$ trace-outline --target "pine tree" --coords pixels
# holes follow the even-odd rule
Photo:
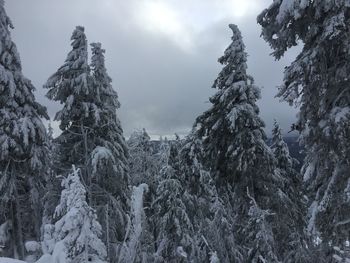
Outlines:
[[[33,93],[35,89],[31,82],[23,76],[20,58],[16,46],[11,39],[10,30],[13,26],[4,8],[4,1],[0,0],[0,7],[0,119],[0,222],[6,218],[10,218],[13,224],[14,230],[12,239],[15,244],[14,251],[12,251],[12,256],[24,258],[24,239],[38,239],[40,235],[40,220],[41,204],[40,200],[43,178],[42,171],[45,171],[47,150],[46,142],[47,138],[46,130],[40,118],[48,118],[45,108],[35,101]]]
[[[105,214],[109,214],[108,222],[104,223],[109,226],[109,230],[104,231],[104,237],[110,243],[121,243],[125,236],[127,204],[129,200],[129,190],[128,185],[130,181],[128,171],[128,160],[129,156],[128,149],[120,122],[117,116],[116,112],[120,105],[116,91],[112,88],[111,79],[108,75],[105,66],[104,49],[102,49],[100,43],[93,43],[91,63],[93,86],[93,94],[97,99],[94,100],[95,116],[98,111],[96,126],[92,126],[93,130],[92,134],[87,139],[90,144],[89,149],[93,149],[91,153],[92,178],[93,190],[105,196],[102,198],[94,198],[94,203],[104,208],[102,211],[103,217],[106,220]],[[109,247],[110,261],[116,260],[112,256],[114,252],[113,247]],[[104,207],[107,202],[108,207]]]
[[[60,181],[57,176],[55,172],[55,168],[57,165],[56,160],[58,156],[56,144],[53,137],[53,129],[50,122],[48,128],[48,154],[47,156],[49,165],[46,173],[45,174],[45,188],[46,192],[43,197],[42,230],[41,228],[42,235],[44,235],[44,231],[43,227],[47,224],[53,224],[53,217],[55,209],[59,200],[61,189],[60,185]]]
[[[275,2],[258,16],[258,22],[262,27],[262,35],[274,50],[273,54],[275,58],[280,59],[289,48],[296,46],[299,42],[303,44],[303,49],[292,64],[285,69],[283,84],[278,92],[278,96],[292,105],[297,104],[300,108],[297,121],[292,128],[301,132],[301,142],[305,146],[307,153],[302,172],[306,183],[309,200],[309,216],[308,231],[317,238],[321,238],[325,247],[330,243],[341,247],[349,237],[349,226],[350,204],[344,197],[344,191],[349,180],[350,140],[350,130],[349,126],[350,110],[349,54],[348,49],[350,42],[349,32],[350,26],[350,19],[349,15],[350,7],[349,1],[344,0],[330,1],[291,1],[284,0]]]
[[[280,175],[283,182],[282,190],[280,193],[281,204],[282,206],[278,209],[276,218],[279,222],[278,223],[279,228],[277,229],[276,238],[278,240],[279,254],[283,255],[283,262],[311,262],[310,253],[313,246],[310,242],[305,232],[305,220],[306,204],[303,195],[304,190],[302,186],[302,182],[300,174],[294,169],[298,162],[290,156],[288,147],[282,136],[282,131],[276,120],[272,132],[272,143],[271,148],[277,161],[277,167],[276,172]]]
[[[86,197],[86,191],[79,177],[79,171],[73,167],[73,172],[63,179],[62,182],[63,191],[62,191],[59,205],[56,207],[55,216],[60,218],[55,224],[53,236],[56,244],[53,249],[53,253],[54,261],[56,257],[65,258],[68,262],[75,263],[98,262],[107,262],[106,260],[107,254],[105,245],[100,238],[102,231],[102,227],[98,222],[96,212],[87,204]]]
[[[246,243],[245,222],[249,220],[250,200],[247,195],[247,187],[252,197],[258,202],[258,206],[263,210],[275,210],[279,205],[278,189],[281,183],[275,173],[275,161],[271,151],[264,141],[266,137],[263,131],[264,124],[259,115],[259,110],[256,102],[260,95],[260,90],[254,83],[253,78],[247,74],[247,56],[240,32],[236,25],[229,25],[233,32],[232,41],[219,61],[224,66],[212,88],[218,89],[216,94],[210,98],[211,108],[197,118],[194,128],[198,137],[203,140],[204,166],[210,171],[215,181],[220,196],[224,198],[224,202],[231,205],[235,216],[235,232],[236,242],[244,247],[249,248],[252,244]],[[270,243],[270,251],[261,251],[270,255],[277,253],[276,244]],[[269,216],[267,222],[272,223],[272,216]],[[260,255],[264,258],[268,255]]]
[[[196,257],[197,262],[207,262],[209,258],[213,255],[222,262],[242,262],[241,248],[235,242],[234,236],[233,221],[231,206],[224,203],[223,199],[219,196],[215,183],[210,173],[202,166],[203,152],[202,141],[196,137],[194,132],[191,132],[185,142],[180,154],[182,180],[184,185],[189,193],[190,198],[187,199],[186,205],[189,217],[195,229]]]
[[[256,263],[273,262],[280,262],[274,252],[274,247],[275,241],[273,231],[268,219],[268,217],[273,215],[269,211],[261,209],[253,197],[249,193],[247,189],[249,198],[251,199],[249,211],[249,219],[247,223],[247,227],[245,229],[246,239],[245,243],[249,244],[249,248],[246,260],[246,262]]]
[[[185,202],[188,196],[186,189],[183,188],[179,174],[179,170],[169,165],[171,153],[175,154],[176,150],[171,146],[163,153],[166,155],[161,158],[166,161],[158,176],[158,184],[156,192],[156,198],[153,203],[152,206],[156,216],[153,221],[155,233],[155,262],[186,262],[192,259],[195,250],[193,237],[193,225],[187,213]],[[174,154],[173,156],[174,160],[177,158]],[[176,167],[175,163],[172,164]]]
[[[72,34],[72,49],[69,53],[65,62],[48,80],[44,87],[49,89],[47,96],[51,99],[64,104],[63,109],[56,114],[55,120],[60,121],[60,128],[63,132],[56,140],[61,166],[66,170],[73,162],[81,169],[84,182],[87,186],[89,204],[98,209],[98,216],[103,224],[103,240],[108,243],[109,257],[113,255],[111,243],[120,244],[124,238],[126,226],[126,213],[129,189],[128,184],[129,180],[127,171],[128,161],[128,152],[120,122],[115,111],[120,107],[117,94],[111,86],[111,79],[108,75],[105,66],[104,51],[99,43],[92,43],[92,57],[91,68],[88,64],[87,42],[83,27],[78,26]],[[113,262],[115,258],[109,258]]]
[[[142,183],[145,183],[151,187],[153,193],[155,188],[154,175],[157,169],[156,160],[154,154],[154,150],[152,146],[150,141],[150,137],[145,129],[141,131],[136,131],[132,133],[127,143],[129,148],[130,158],[130,176],[132,185],[136,186]]]

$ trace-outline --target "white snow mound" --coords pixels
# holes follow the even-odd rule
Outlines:
[[[26,262],[14,259],[8,258],[0,257],[0,263],[26,263]]]

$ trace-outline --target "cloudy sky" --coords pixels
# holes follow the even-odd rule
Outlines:
[[[290,52],[277,63],[270,55],[271,51],[267,44],[260,38],[260,29],[256,22],[256,16],[273,1],[271,0],[58,0],[7,0],[5,6],[15,28],[12,32],[12,36],[20,52],[24,74],[31,79],[37,88],[36,94],[39,101],[48,108],[51,118],[61,106],[46,99],[42,86],[50,75],[63,63],[70,48],[70,36],[76,25],[83,25],[89,42],[101,42],[106,50],[106,62],[108,71],[113,80],[113,85],[119,94],[122,105],[119,114],[126,136],[136,129],[145,128],[154,136],[177,133],[184,134],[189,131],[196,116],[209,107],[208,98],[214,91],[211,86],[221,68],[217,61],[230,41],[231,33],[227,25],[231,23],[237,24],[241,29],[249,56],[248,61],[249,73],[254,76],[257,85],[262,86],[262,98],[259,102],[262,117],[266,123],[266,132],[270,133],[274,117],[278,120],[286,132],[295,118],[296,110],[274,98],[283,76],[283,68],[290,63],[296,54],[297,49]]]

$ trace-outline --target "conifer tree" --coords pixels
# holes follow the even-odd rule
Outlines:
[[[55,224],[53,236],[56,243],[53,248],[53,256],[56,263],[56,258],[57,256],[61,261],[63,257],[68,262],[75,263],[98,262],[107,262],[106,260],[107,254],[105,245],[100,238],[102,231],[102,227],[98,222],[96,212],[87,204],[86,197],[86,191],[79,177],[79,171],[73,167],[73,172],[62,180],[63,191],[62,191],[59,205],[56,207],[55,216],[60,218]]]
[[[276,232],[276,239],[278,242],[279,254],[282,255],[283,262],[311,262],[311,251],[313,246],[306,234],[305,227],[305,217],[306,207],[303,192],[302,182],[299,173],[294,169],[298,161],[294,159],[290,156],[288,147],[282,136],[282,131],[276,120],[272,132],[272,142],[271,149],[277,161],[277,167],[276,171],[280,176],[283,183],[282,190],[280,193],[281,206],[276,212],[279,227]]]
[[[111,86],[111,79],[108,75],[105,66],[104,51],[99,43],[92,43],[92,57],[91,68],[88,64],[87,42],[83,27],[77,26],[72,35],[72,49],[69,53],[65,62],[48,80],[44,87],[49,89],[47,96],[51,99],[64,104],[63,109],[56,114],[55,120],[60,121],[60,128],[63,132],[56,140],[61,166],[65,169],[75,163],[81,170],[83,177],[83,181],[87,188],[89,204],[97,209],[99,219],[103,225],[103,240],[108,244],[109,257],[115,254],[110,247],[112,243],[119,244],[124,240],[127,218],[126,213],[129,189],[128,184],[129,180],[127,171],[128,161],[128,152],[120,122],[115,111],[120,107],[117,94]],[[116,259],[110,258],[112,262]]]
[[[249,219],[247,223],[247,226],[244,231],[246,235],[245,242],[248,246],[248,251],[247,255],[246,262],[256,263],[267,262],[280,262],[274,252],[274,247],[275,241],[273,231],[268,219],[268,215],[269,216],[273,215],[267,210],[262,210],[257,203],[254,198],[249,195],[249,189],[247,193],[251,200],[248,215],[249,213]]]
[[[218,90],[216,94],[210,98],[211,108],[197,118],[194,128],[198,137],[203,140],[204,165],[211,173],[215,181],[220,196],[224,198],[224,202],[231,205],[235,218],[234,226],[236,242],[244,247],[249,248],[250,243],[246,244],[245,222],[249,220],[250,200],[247,195],[247,188],[261,210],[272,210],[272,214],[279,206],[280,200],[277,194],[281,183],[275,173],[275,161],[271,151],[264,141],[266,137],[263,131],[264,124],[259,115],[259,110],[256,102],[260,95],[260,90],[254,83],[253,78],[247,74],[247,56],[241,34],[237,26],[232,24],[228,27],[233,31],[232,42],[218,61],[224,66],[213,86]],[[270,243],[270,251],[261,251],[274,256],[269,256],[270,259],[277,258],[276,244],[269,242],[272,240],[266,240],[266,243]],[[272,223],[273,216],[268,216],[266,223]],[[261,255],[264,259],[268,255]]]
[[[187,262],[192,259],[193,259],[195,250],[193,236],[193,225],[187,213],[185,202],[188,196],[188,194],[182,185],[180,180],[179,171],[170,165],[170,156],[176,152],[175,146],[170,146],[169,150],[164,152],[165,156],[161,158],[166,161],[158,176],[158,185],[156,191],[156,197],[152,205],[152,207],[155,212],[156,217],[154,218],[155,242],[155,262]],[[173,161],[177,158],[174,154]]]
[[[13,28],[10,18],[8,17],[4,8],[4,1],[0,0],[0,7],[0,120],[0,222],[4,222],[5,218],[10,218],[13,224],[14,231],[12,238],[15,244],[14,250],[11,255],[20,258],[24,258],[24,243],[25,239],[38,239],[40,235],[40,221],[41,205],[40,198],[43,180],[43,175],[42,171],[46,170],[47,140],[46,130],[40,118],[48,118],[46,110],[43,106],[36,102],[33,93],[35,89],[31,81],[23,76],[20,58],[16,46],[11,40],[10,29]]]
[[[42,227],[41,232],[44,236],[44,231],[43,227],[47,224],[53,224],[53,217],[55,209],[59,200],[61,190],[60,181],[57,177],[55,172],[55,168],[57,165],[56,160],[58,156],[56,144],[53,137],[53,129],[50,122],[48,128],[48,154],[47,156],[49,165],[47,170],[45,174],[45,188],[46,192],[43,196],[43,202]]]
[[[349,1],[344,0],[330,1],[302,1],[280,0],[274,2],[258,16],[258,22],[262,27],[262,36],[270,45],[274,51],[273,56],[277,59],[281,58],[289,48],[302,43],[303,49],[292,64],[285,69],[283,84],[279,90],[278,96],[292,105],[294,104],[300,106],[297,122],[291,127],[301,133],[301,142],[305,146],[307,154],[302,172],[306,183],[309,200],[309,215],[308,229],[311,234],[321,239],[326,248],[330,243],[334,245],[343,246],[345,241],[349,239],[349,226],[350,204],[344,197],[344,191],[349,180],[350,140],[349,120],[350,116],[350,95],[349,64],[350,56],[348,49],[350,42],[349,32],[350,26],[350,19],[349,15],[350,7]]]
[[[153,188],[155,188],[154,175],[156,173],[157,167],[153,148],[150,141],[150,137],[145,129],[141,131],[136,131],[132,133],[127,143],[129,148],[130,156],[130,176],[132,184],[136,186],[142,183],[146,183],[150,187],[152,188],[152,192],[154,192]]]
[[[191,132],[185,142],[180,154],[182,182],[189,193],[186,204],[188,214],[195,230],[196,258],[197,262],[206,262],[214,253],[216,258],[222,262],[242,262],[242,255],[240,247],[235,243],[234,235],[232,210],[230,204],[225,204],[219,195],[214,181],[210,173],[202,166],[203,152],[202,141],[196,137],[194,132]]]

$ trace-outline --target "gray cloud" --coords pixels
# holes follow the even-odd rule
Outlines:
[[[291,52],[284,58],[276,63],[270,55],[271,51],[265,42],[259,37],[260,31],[255,18],[259,11],[249,12],[244,16],[228,16],[224,4],[220,10],[220,1],[193,1],[199,6],[201,2],[207,11],[203,15],[197,10],[194,27],[191,23],[195,20],[189,20],[180,27],[168,21],[174,34],[151,30],[146,20],[142,20],[142,6],[146,1],[78,0],[49,1],[45,0],[7,0],[6,5],[7,11],[15,26],[12,35],[19,49],[25,75],[32,80],[37,88],[36,94],[39,101],[48,108],[51,118],[61,106],[48,100],[43,95],[47,92],[41,88],[46,80],[63,62],[70,49],[70,35],[76,25],[84,25],[89,42],[101,42],[107,51],[106,60],[108,71],[113,80],[114,88],[118,91],[122,107],[119,112],[123,127],[127,136],[134,129],[145,127],[150,133],[155,135],[187,132],[191,127],[196,116],[208,108],[208,97],[215,91],[210,88],[221,67],[217,62],[217,58],[222,55],[224,49],[230,42],[231,33],[226,24],[235,23],[241,28],[249,57],[249,73],[254,76],[257,85],[263,86],[262,98],[259,102],[262,117],[267,125],[268,134],[274,118],[279,120],[286,131],[294,120],[296,111],[274,98],[277,91],[276,87],[282,80],[284,66],[288,65],[295,56],[297,49]],[[189,5],[189,10],[186,10],[186,1],[182,1],[182,13],[188,15],[193,7]],[[210,5],[215,2],[212,15],[215,19],[207,18]],[[190,47],[181,45],[181,30],[185,30],[183,34],[185,43],[190,42]],[[261,6],[268,6],[271,0],[260,1]],[[174,2],[164,0],[174,9]],[[162,25],[161,30],[166,29],[166,25]]]

